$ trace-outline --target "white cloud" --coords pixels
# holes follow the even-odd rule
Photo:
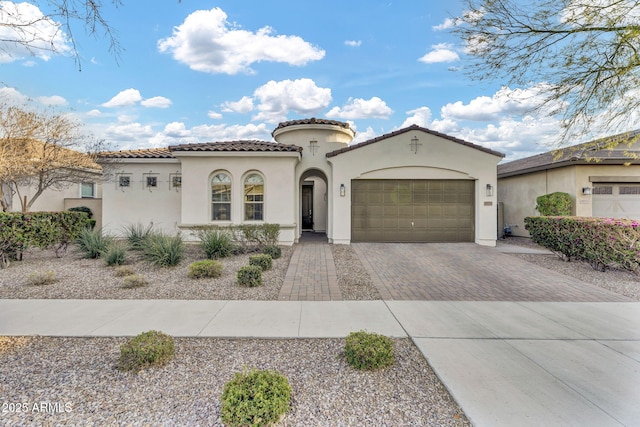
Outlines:
[[[100,110],[96,109],[92,109],[86,113],[87,116],[92,117],[98,117],[102,115],[102,113]]]
[[[253,97],[259,101],[257,108],[259,112],[253,119],[255,121],[265,121],[271,123],[275,123],[285,120],[288,113],[292,111],[302,115],[315,114],[327,107],[331,103],[332,97],[330,88],[319,88],[312,79],[303,78],[296,80],[270,81],[256,90]]]
[[[141,105],[148,108],[168,108],[172,104],[171,100],[165,97],[159,96],[154,97],[150,98],[141,101]]]
[[[61,24],[46,17],[38,7],[27,2],[17,3],[9,1],[0,1],[0,51],[0,63],[6,63],[33,56],[46,61],[50,59],[53,53],[66,54],[72,50],[66,35],[62,30]]]
[[[453,62],[459,60],[459,56],[456,52],[452,50],[453,46],[450,44],[444,43],[432,45],[432,50],[417,60],[428,64],[433,63]]]
[[[42,96],[37,98],[38,101],[43,104],[51,106],[56,106],[67,105],[67,101],[64,97],[55,95],[56,96]]]
[[[116,124],[108,126],[104,131],[104,139],[108,140],[120,145],[128,146],[131,148],[141,148],[145,146],[144,141],[153,136],[154,132],[151,125],[145,125],[135,122],[130,123]],[[138,142],[141,146],[135,146]]]
[[[360,143],[374,138],[379,135],[378,133],[374,131],[372,127],[369,126],[365,131],[361,132],[357,132],[351,144],[351,145]]]
[[[407,114],[411,115],[404,121],[400,128],[408,127],[414,124],[423,127],[429,127],[432,115],[431,110],[427,107],[421,107],[416,109],[408,111]]]
[[[231,74],[255,72],[250,66],[259,61],[280,62],[296,66],[301,66],[313,61],[322,59],[325,55],[325,51],[312,45],[297,36],[276,35],[271,27],[264,27],[255,32],[238,29],[227,21],[227,14],[219,8],[208,10],[198,10],[189,15],[182,24],[174,28],[172,36],[158,41],[158,49],[162,52],[170,52],[177,61],[184,63],[196,71]]]
[[[154,134],[151,138],[146,139],[140,147],[165,147],[171,145],[189,143],[199,143],[219,141],[244,140],[271,140],[270,133],[272,129],[265,124],[229,125],[224,124],[216,125],[199,125],[189,129],[182,123],[176,121],[165,126],[163,130]]]
[[[361,46],[362,42],[361,40],[347,40],[343,43],[347,46],[353,47],[357,47]]]
[[[101,106],[109,108],[114,108],[134,105],[142,100],[140,92],[136,89],[130,88],[120,92],[110,100]]]
[[[211,110],[207,114],[209,118],[216,120],[220,119],[223,117],[222,114]]]
[[[461,24],[459,23],[462,22],[458,19],[452,18],[446,18],[443,23],[432,27],[433,31],[439,31],[449,29]]]
[[[342,107],[333,107],[325,116],[332,118],[351,119],[378,118],[387,119],[393,112],[381,98],[377,97],[373,97],[368,100],[366,100],[359,98],[350,98],[347,104]]]
[[[243,96],[240,100],[235,102],[231,101],[228,101],[223,104],[223,112],[230,112],[246,114],[254,109],[253,98],[247,96]]]
[[[23,104],[28,102],[29,98],[14,88],[10,87],[0,87],[0,104],[5,102],[9,104],[14,105]]]

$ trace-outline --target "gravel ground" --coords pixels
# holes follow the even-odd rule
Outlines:
[[[331,245],[331,247],[338,278],[338,282],[341,292],[343,300],[378,300],[382,299],[377,289],[374,285],[368,273],[363,266],[353,249],[350,245]]]
[[[412,425],[469,426],[469,422],[444,388],[417,349],[408,339],[394,339],[395,365],[380,371],[364,372],[351,368],[342,357],[343,339],[257,340],[232,340],[205,338],[177,338],[175,359],[165,367],[147,369],[138,374],[118,372],[114,367],[124,338],[65,338],[37,337],[0,353],[0,372],[4,373],[0,387],[0,425],[192,425],[207,426],[222,425],[219,418],[220,398],[225,383],[244,368],[276,369],[287,377],[293,389],[292,408],[281,424],[291,426],[404,426]],[[16,404],[23,405],[27,412],[16,412]]]
[[[220,259],[224,267],[222,278],[189,279],[188,274],[188,267],[191,262],[205,258],[197,245],[187,245],[184,258],[177,266],[168,268],[156,266],[142,260],[140,254],[132,251],[128,252],[128,266],[147,279],[148,285],[137,288],[123,288],[124,278],[116,276],[116,267],[108,267],[101,259],[84,259],[76,247],[71,247],[65,257],[57,258],[52,250],[30,250],[26,252],[22,261],[14,262],[6,270],[0,270],[0,298],[28,299],[32,298],[45,299],[195,299],[222,300],[277,300],[280,289],[293,251],[293,247],[282,247],[282,257],[274,260],[272,269],[263,273],[263,286],[248,288],[237,286],[236,273],[239,268],[248,264],[249,254]],[[58,281],[50,285],[36,286],[27,284],[30,275],[33,273],[53,271]]]
[[[586,262],[578,261],[573,261],[567,262],[555,255],[521,254],[508,254],[535,264],[583,281],[612,291],[636,300],[640,302],[640,276],[633,273],[622,270],[610,269],[604,272],[601,272],[594,269]],[[529,247],[539,249],[545,249],[526,238],[511,237],[502,241],[503,243]]]

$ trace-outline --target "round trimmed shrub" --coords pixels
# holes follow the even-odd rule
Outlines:
[[[365,370],[374,370],[392,365],[395,361],[393,353],[393,341],[388,337],[373,333],[368,333],[364,331],[351,332],[346,339],[346,344],[344,350],[345,357],[350,365],[358,369]]]
[[[250,287],[254,287],[258,286],[262,284],[262,268],[258,266],[252,265],[241,267],[237,272],[237,279],[240,286]]]
[[[249,258],[249,264],[260,267],[264,271],[269,270],[272,266],[272,256],[265,254],[259,254],[255,255],[251,255]]]
[[[290,408],[291,394],[292,390],[286,377],[276,371],[254,369],[248,372],[236,373],[233,379],[225,385],[221,399],[221,417],[224,424],[230,426],[261,426],[272,425],[280,421]]]
[[[120,356],[117,365],[118,370],[138,372],[144,368],[150,366],[162,366],[168,363],[174,356],[174,342],[173,337],[158,331],[151,330],[140,334],[132,338],[120,347]]]
[[[223,267],[222,263],[214,260],[203,260],[194,262],[189,265],[189,277],[197,279],[200,278],[216,278],[222,276]]]
[[[273,259],[277,259],[281,257],[282,253],[282,251],[280,247],[273,245],[268,245],[263,249],[263,253],[269,255]]]

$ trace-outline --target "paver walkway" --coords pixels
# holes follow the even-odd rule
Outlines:
[[[499,251],[495,248],[481,246],[472,243],[404,244],[354,243],[354,249],[384,300],[478,301],[504,301],[617,302],[632,301],[629,298],[568,276],[535,265]]]
[[[310,235],[303,237],[294,249],[284,281],[279,294],[279,300],[292,301],[316,301],[341,300],[342,296],[338,285],[336,268],[331,249],[324,235]]]

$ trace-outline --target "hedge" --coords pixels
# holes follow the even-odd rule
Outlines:
[[[640,273],[640,221],[608,218],[539,216],[525,218],[525,227],[529,232],[534,242],[560,255],[566,260],[577,259],[589,262],[591,266],[599,271],[603,271],[607,268],[618,268]]]
[[[21,258],[23,251],[30,247],[46,248],[55,247],[57,255],[76,239],[81,231],[88,226],[89,220],[86,213],[64,211],[62,212],[37,212],[29,213],[7,212],[0,212],[0,267],[5,268],[10,261]]]

